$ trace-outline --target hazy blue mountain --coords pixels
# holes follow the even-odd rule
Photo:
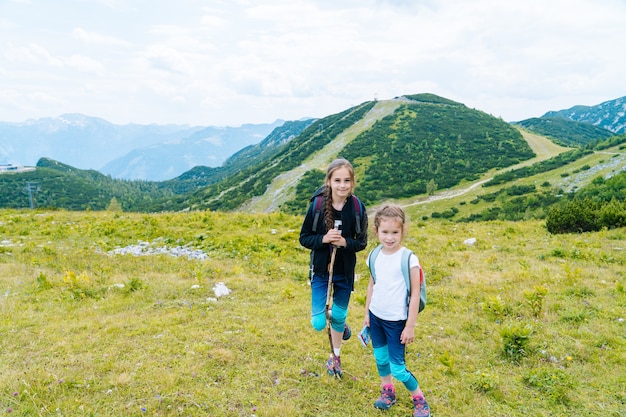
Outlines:
[[[564,110],[546,112],[541,118],[552,118],[559,117],[581,122],[588,123],[608,130],[615,133],[626,133],[626,96],[616,99],[607,101],[597,105],[589,106],[578,105]]]
[[[178,125],[140,125],[136,124],[116,125],[100,118],[76,114],[65,114],[58,117],[34,119],[19,123],[0,122],[0,164],[34,166],[40,158],[49,158],[82,169],[95,169],[116,178],[158,180],[173,178],[197,165],[210,166],[219,166],[231,155],[245,147],[259,142],[277,126],[282,125],[282,120],[270,124],[244,125],[239,128]]]
[[[188,136],[204,128],[181,125],[116,125],[99,118],[76,114],[65,114],[55,118],[44,118],[18,123],[0,122],[0,162],[28,166],[34,166],[40,158],[45,157],[60,161],[81,169],[98,169],[111,160],[120,157],[135,148],[148,146]]]
[[[160,181],[174,178],[197,166],[216,167],[220,166],[233,154],[245,147],[259,143],[276,128],[283,125],[284,121],[278,120],[271,124],[246,124],[239,127],[207,127],[195,132],[189,136],[173,141],[156,144],[146,147],[134,149],[123,156],[107,163],[101,168],[101,172],[108,174],[115,178],[140,179]]]

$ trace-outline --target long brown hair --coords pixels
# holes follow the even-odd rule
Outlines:
[[[351,177],[353,188],[355,184],[355,176],[352,164],[347,159],[339,158],[331,162],[328,167],[325,179],[324,199],[325,203],[324,222],[327,230],[331,230],[334,226],[334,220],[332,202],[332,190],[330,185],[330,181],[334,172],[340,168],[347,168]]]

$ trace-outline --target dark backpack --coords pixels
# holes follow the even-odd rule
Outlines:
[[[313,198],[311,200],[313,203],[313,218],[312,231],[317,233],[317,228],[324,205],[324,200],[323,191],[324,187],[320,187],[314,194]],[[361,233],[362,204],[356,195],[351,195],[355,216],[355,230],[357,234]],[[313,269],[314,250],[312,250],[310,256],[310,261],[309,280],[311,280],[314,274]]]
[[[324,197],[319,188],[313,198],[313,220],[312,231],[316,232],[319,221],[324,204]],[[362,205],[359,199],[355,195],[351,195],[355,216],[355,229],[357,234],[361,234],[361,215],[362,211],[361,209]]]
[[[401,269],[407,289],[407,307],[410,299],[411,284],[410,277],[410,257],[413,252],[409,250],[403,252]],[[420,266],[420,299],[418,312],[421,312],[425,307],[427,301],[426,294],[426,283],[423,270]],[[368,264],[372,278],[375,285],[376,279],[375,270],[374,266],[376,258],[382,249],[382,245],[379,245],[371,251],[368,257]]]

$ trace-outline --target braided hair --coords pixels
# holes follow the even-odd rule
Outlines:
[[[334,219],[332,203],[332,190],[330,185],[330,181],[334,172],[340,168],[347,168],[350,174],[353,186],[354,188],[355,176],[353,167],[349,161],[345,159],[339,158],[331,162],[328,167],[325,179],[324,199],[325,203],[324,212],[324,222],[327,230],[331,230],[334,226]]]

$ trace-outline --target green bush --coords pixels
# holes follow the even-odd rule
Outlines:
[[[503,344],[503,355],[517,364],[524,356],[525,358],[528,354],[528,344],[533,330],[528,326],[522,326],[518,324],[502,327],[500,332]]]
[[[546,218],[546,227],[549,232],[554,234],[563,233],[596,231],[600,230],[601,226],[597,216],[598,204],[588,199],[574,199],[551,207]]]

